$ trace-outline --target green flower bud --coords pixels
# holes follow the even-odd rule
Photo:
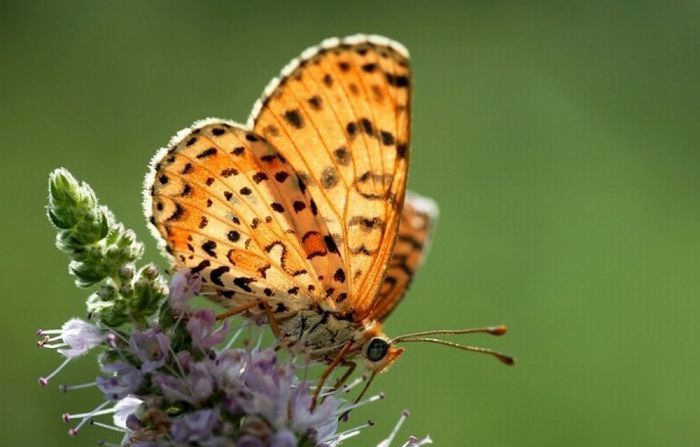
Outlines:
[[[156,279],[159,275],[160,273],[157,267],[153,264],[148,264],[142,269],[141,274],[146,278],[152,280]]]
[[[123,280],[124,281],[128,281],[132,279],[133,279],[135,272],[135,268],[134,264],[130,263],[129,263],[122,266],[119,271],[119,278]]]
[[[126,298],[130,298],[133,294],[134,293],[134,289],[131,283],[124,283],[119,289],[119,293],[122,297]]]
[[[118,300],[108,301],[100,300],[98,294],[92,294],[87,301],[87,308],[93,320],[101,322],[110,327],[117,327],[125,323],[129,320],[129,315],[127,311],[126,303],[122,300]]]
[[[50,175],[49,182],[49,206],[47,212],[50,220],[58,229],[69,229],[75,226],[82,220],[82,216],[97,206],[97,200],[90,186],[84,183],[80,183],[64,168],[55,169]]]
[[[75,282],[78,287],[89,287],[98,283],[107,277],[109,272],[105,269],[105,265],[95,264],[76,261],[71,261],[69,264],[69,273],[75,278]]]
[[[112,284],[107,282],[100,285],[100,287],[96,291],[92,293],[88,299],[88,301],[92,300],[101,301],[112,301],[119,298],[117,288]]]
[[[156,312],[160,303],[167,295],[167,286],[160,276],[152,279],[148,277],[153,275],[154,266],[150,265],[141,269],[134,284],[134,295],[133,300],[134,312],[144,315],[150,315]]]

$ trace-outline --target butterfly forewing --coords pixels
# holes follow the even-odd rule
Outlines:
[[[431,242],[432,235],[438,214],[438,208],[433,200],[418,195],[414,193],[409,193],[406,198],[397,238],[386,275],[383,280],[383,284],[371,313],[371,319],[382,321],[386,319],[405,295],[415,274],[421,266],[427,255]]]
[[[194,128],[179,138],[154,161],[150,204],[152,216],[151,222],[165,240],[166,246],[178,265],[201,273],[207,289],[215,291],[223,304],[231,306],[244,304],[245,299],[263,297],[269,302],[296,303],[300,306],[316,299],[323,285],[321,279],[329,269],[329,258],[317,254],[325,250],[322,230],[313,202],[285,157],[263,138],[232,123],[211,120]]]
[[[352,312],[358,320],[366,317],[372,308],[382,283],[393,247],[403,204],[407,176],[410,116],[410,73],[407,54],[398,44],[376,38],[355,38],[342,41],[330,40],[315,49],[310,49],[286,68],[281,79],[275,80],[252,116],[254,130],[269,140],[283,155],[297,172],[303,184],[308,190],[327,232],[326,248],[328,252],[339,254],[338,263],[326,263],[330,268],[322,279],[328,300],[332,300],[341,311]]]

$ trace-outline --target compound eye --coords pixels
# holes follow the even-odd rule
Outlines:
[[[366,356],[370,361],[375,362],[382,360],[386,355],[388,351],[390,345],[387,341],[381,338],[375,338],[370,341],[367,349]]]

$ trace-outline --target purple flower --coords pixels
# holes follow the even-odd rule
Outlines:
[[[245,435],[241,437],[236,441],[236,447],[265,447],[265,445],[260,438],[250,435]]]
[[[287,430],[283,430],[271,436],[269,443],[270,447],[297,447],[298,443],[295,435],[291,431]]]
[[[143,377],[140,371],[128,362],[124,361],[119,361],[102,365],[102,372],[108,376],[99,376],[96,380],[97,386],[105,395],[108,400],[119,400],[136,391],[142,383]]]
[[[181,379],[168,374],[159,372],[154,375],[152,380],[153,384],[157,386],[162,394],[168,399],[174,401],[180,401],[191,402],[191,398],[189,390],[185,381]]]
[[[150,328],[145,331],[134,331],[131,335],[129,343],[132,352],[143,362],[141,366],[141,372],[146,373],[150,372],[164,365],[169,355],[170,343],[170,338],[166,335],[157,329]]]
[[[213,364],[208,359],[204,361],[190,364],[188,369],[184,378],[179,378],[166,373],[158,372],[153,377],[153,384],[158,387],[165,397],[174,401],[184,401],[193,404],[197,404],[205,401],[211,396],[215,389],[215,381],[212,375]]]
[[[170,428],[170,433],[175,441],[180,443],[197,442],[205,441],[211,437],[218,424],[218,415],[216,411],[211,409],[207,409],[189,413],[174,420]]]
[[[105,396],[87,411],[63,414],[64,422],[75,421],[68,434],[75,437],[83,427],[100,427],[120,432],[121,444],[137,447],[296,447],[300,444],[333,447],[356,435],[372,422],[338,431],[338,416],[382,397],[375,395],[351,404],[338,397],[363,382],[359,377],[340,390],[332,391],[329,386],[323,387],[320,401],[314,402],[308,382],[297,379],[294,354],[278,356],[276,349],[251,348],[250,339],[239,349],[231,348],[244,330],[256,328],[260,333],[267,318],[262,312],[255,322],[245,318],[234,319],[245,323],[232,334],[228,334],[228,325],[234,318],[218,323],[213,310],[198,310],[191,308],[190,298],[201,291],[203,278],[187,269],[174,273],[167,295],[164,278],[153,264],[137,268],[142,249],[133,232],[118,222],[107,208],[99,205],[90,187],[79,184],[68,173],[52,173],[50,219],[60,230],[61,248],[73,256],[72,270],[79,285],[94,284],[100,288],[88,298],[88,309],[96,324],[76,318],[67,321],[61,328],[39,332],[39,346],[58,350],[63,357],[61,365],[38,382],[44,386],[66,366],[95,347],[103,344],[106,351],[101,358],[101,374],[72,385],[59,385],[63,392],[98,387]],[[80,241],[70,238],[77,224],[96,233]],[[390,447],[405,417],[405,413],[381,447]],[[95,256],[82,257],[80,249],[96,243]],[[421,446],[431,440],[412,438],[401,447]],[[100,276],[107,269],[115,274],[113,278]],[[84,226],[79,221],[86,215],[88,220]],[[118,445],[106,440],[103,445]],[[77,269],[76,258],[83,261]]]
[[[96,326],[77,318],[73,318],[64,323],[60,330],[42,330],[38,331],[38,335],[44,338],[37,344],[42,347],[57,349],[59,353],[68,358],[74,358],[83,355],[96,346],[104,342],[106,337],[103,331]],[[61,339],[63,343],[51,343]]]
[[[179,367],[180,368],[185,371],[189,370],[190,366],[192,362],[192,354],[188,351],[181,351],[176,354],[176,361]]]
[[[207,309],[203,309],[196,312],[192,315],[187,323],[187,329],[192,339],[193,344],[203,350],[208,350],[225,339],[228,327],[226,323],[217,330],[215,326],[216,321],[214,311]]]
[[[263,415],[270,423],[276,426],[283,426],[288,418],[288,404],[292,395],[292,385],[294,381],[294,370],[292,365],[286,363],[278,365],[276,361],[276,354],[273,349],[259,351],[250,352],[249,362],[244,369],[242,377],[248,390],[252,394],[252,398],[238,402],[246,413]]]
[[[315,440],[320,441],[332,436],[337,431],[338,423],[338,407],[341,401],[333,396],[327,396],[312,412],[312,399],[307,382],[301,382],[294,391],[291,400],[291,427],[295,432],[306,433],[313,431]]]
[[[192,393],[192,398],[194,403],[202,402],[209,398],[213,392],[215,383],[211,373],[212,365],[210,361],[206,360],[201,362],[192,364],[187,378],[187,382]]]
[[[200,275],[192,275],[190,269],[176,271],[171,280],[168,301],[172,309],[178,312],[184,312],[188,311],[187,300],[200,292],[202,281]]]
[[[242,381],[241,376],[248,357],[246,351],[238,349],[229,349],[218,353],[217,357],[214,361],[214,367],[212,372],[219,388],[223,390],[230,390],[240,388]]]

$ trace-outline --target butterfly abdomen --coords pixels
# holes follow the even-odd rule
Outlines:
[[[281,345],[293,351],[307,354],[311,359],[318,360],[324,359],[339,351],[349,341],[357,341],[358,335],[362,333],[361,326],[350,317],[335,312],[325,311],[317,307],[296,313],[291,317],[280,322],[281,334],[280,341]]]

